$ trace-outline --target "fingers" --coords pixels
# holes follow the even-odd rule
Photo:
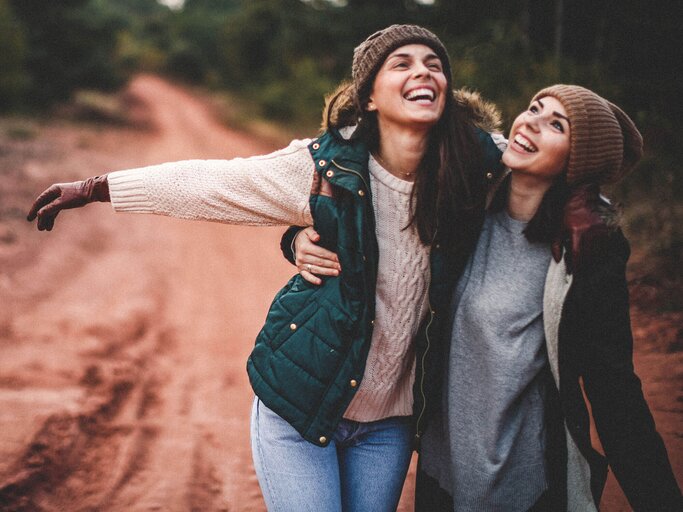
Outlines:
[[[310,283],[315,285],[319,285],[322,284],[322,280],[311,273],[307,271],[301,269],[300,274],[303,279],[304,279]]]
[[[33,221],[36,217],[40,209],[44,207],[54,200],[58,198],[61,194],[61,189],[56,185],[52,185],[37,197],[32,206],[27,216],[27,221]]]
[[[52,231],[58,211],[50,214],[43,214],[41,209],[37,215],[38,219],[37,226],[39,231]]]
[[[320,276],[335,276],[339,275],[339,269],[335,268],[320,266],[308,263],[298,265],[298,267],[303,273],[303,271]]]
[[[318,274],[323,273],[326,275],[338,275],[341,270],[340,264],[334,259],[328,259],[319,257],[305,251],[301,253],[297,252],[295,263],[300,269],[305,269],[307,265],[315,266]]]
[[[339,261],[337,255],[333,252],[319,246],[312,244],[306,244],[302,249],[302,255],[311,257],[311,261],[307,261],[307,263],[326,266],[333,265],[339,266]]]
[[[54,225],[56,217],[61,210],[69,207],[64,200],[64,196],[61,195],[50,202],[36,213],[38,220],[37,226],[40,231],[46,230],[47,231],[51,231]]]
[[[302,232],[307,238],[313,242],[318,242],[320,238],[320,236],[315,229],[311,226],[307,226]]]
[[[336,254],[321,247],[315,244],[320,241],[320,236],[312,227],[308,227],[299,234],[295,240],[295,250],[296,258],[295,262],[300,271],[300,275],[308,282],[315,285],[322,285],[322,280],[319,276],[337,276],[341,270]]]
[[[327,273],[324,275],[337,275],[341,268],[337,255],[333,252],[316,245],[320,238],[319,234],[312,228],[309,227],[300,233],[304,236],[298,236],[295,241],[296,265],[303,270],[304,265],[315,265],[318,269],[335,270],[338,273]]]

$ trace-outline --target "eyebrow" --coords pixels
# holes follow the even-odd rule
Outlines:
[[[551,112],[556,116],[567,121],[567,122],[571,127],[571,120],[566,116],[556,111]],[[543,102],[539,99],[537,100],[536,101],[542,106],[540,107],[544,108],[544,106]]]
[[[394,53],[396,54],[392,54],[386,59],[388,60],[392,58],[410,58],[414,57],[414,55],[409,53]],[[431,53],[426,55],[425,60],[440,59],[435,53]]]

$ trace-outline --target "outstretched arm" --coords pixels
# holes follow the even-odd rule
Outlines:
[[[113,209],[118,212],[151,213],[186,219],[211,221],[247,225],[312,225],[309,200],[314,171],[314,165],[306,144],[311,141],[293,141],[287,148],[263,156],[225,160],[187,160],[109,173],[103,181],[94,178],[80,182],[53,185],[39,197],[29,215],[29,220],[39,219],[39,229],[52,229],[57,214],[63,209],[79,207],[95,199],[90,195],[93,182],[107,187]]]

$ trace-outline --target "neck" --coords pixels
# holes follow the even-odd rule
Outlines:
[[[379,145],[375,153],[378,161],[388,172],[404,180],[413,181],[418,170],[428,146],[429,130],[422,130],[402,129],[394,127],[380,126],[379,132],[380,136]]]
[[[510,188],[507,203],[507,212],[513,219],[527,222],[535,215],[546,192],[551,187],[551,182],[536,179],[532,177],[518,174],[513,171],[510,183]]]

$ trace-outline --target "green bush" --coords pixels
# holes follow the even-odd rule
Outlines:
[[[26,45],[24,29],[12,11],[6,0],[0,0],[0,110],[5,110],[19,106],[25,97],[30,81],[25,69]]]
[[[296,125],[316,126],[319,122],[324,102],[324,98],[336,85],[322,73],[318,65],[313,59],[305,58],[291,64],[290,76],[285,79],[272,82],[260,89],[258,95],[263,106],[264,115],[282,121],[290,122]]]

